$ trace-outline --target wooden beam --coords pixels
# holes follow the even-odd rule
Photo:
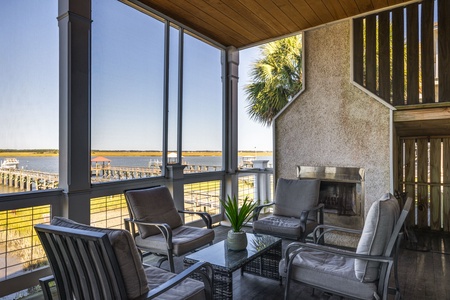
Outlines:
[[[418,26],[418,4],[413,4],[407,7],[407,73],[407,104],[419,104],[419,40],[418,33],[419,35]]]
[[[422,79],[422,103],[431,103],[435,102],[435,83],[434,60],[434,42],[433,33],[434,11],[434,6],[433,8],[434,0],[423,1],[422,5],[421,16],[422,16],[421,29],[421,57]]]
[[[402,110],[394,111],[394,122],[403,122],[416,121],[437,120],[441,120],[450,119],[450,107],[440,107],[436,108],[417,109],[409,110]]]
[[[363,73],[363,68],[364,58],[363,53],[364,49],[363,44],[364,40],[363,39],[363,18],[358,18],[353,21],[353,77],[354,81],[362,86],[364,82]]]

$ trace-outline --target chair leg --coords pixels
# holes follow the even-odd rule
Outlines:
[[[44,297],[44,299],[49,300],[53,299],[52,298],[52,295],[50,287],[50,282],[53,281],[54,281],[54,279],[53,275],[52,275],[42,278],[39,279],[39,283],[41,287]]]
[[[170,250],[168,250],[168,254],[167,256],[169,264],[170,270],[170,272],[175,273],[174,263],[173,256],[173,252],[170,248]]]
[[[165,256],[161,258],[160,258],[157,263],[159,269],[160,268],[161,268],[162,263],[167,260],[169,259],[167,258],[169,257]]]

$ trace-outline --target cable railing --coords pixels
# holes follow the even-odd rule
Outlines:
[[[0,297],[11,295],[27,295],[30,291],[30,282],[38,286],[38,279],[50,274],[51,270],[47,266],[45,255],[33,226],[40,223],[50,223],[52,217],[66,215],[63,211],[64,195],[61,189],[49,191],[41,191],[11,195],[0,197],[1,208],[0,213]],[[209,173],[200,177],[185,177],[184,182],[184,210],[207,211],[213,218],[213,222],[218,222],[222,219],[220,200],[224,192],[224,176],[220,174],[213,174]],[[115,192],[111,195],[95,197],[90,199],[90,217],[92,226],[108,228],[124,228],[123,219],[129,217],[127,205],[123,194]],[[237,173],[238,187],[237,193],[240,199],[246,196],[253,200],[262,203],[272,199],[273,173],[271,168],[242,170]],[[185,215],[185,223],[200,224],[200,218],[196,216]]]

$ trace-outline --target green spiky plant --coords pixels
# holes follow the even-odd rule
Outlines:
[[[244,199],[241,207],[239,207],[239,202],[235,195],[232,199],[229,195],[226,201],[220,200],[225,210],[226,215],[231,224],[232,230],[235,232],[240,232],[244,224],[252,217],[254,208],[256,207],[257,203],[252,202],[247,195]]]

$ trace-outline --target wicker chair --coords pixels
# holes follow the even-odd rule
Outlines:
[[[130,231],[135,238],[135,241],[138,248],[144,255],[154,253],[164,256],[159,262],[159,267],[164,260],[169,260],[170,271],[174,273],[174,267],[173,256],[180,256],[193,251],[208,244],[212,245],[215,235],[212,225],[212,220],[209,214],[205,212],[177,211],[174,202],[169,190],[164,186],[158,186],[149,188],[128,190],[124,192],[131,219],[125,219],[126,229]],[[179,213],[196,214],[202,218],[205,224],[206,228],[201,228],[184,225]]]
[[[300,282],[329,293],[354,299],[387,299],[388,292],[394,293],[397,299],[401,297],[397,275],[397,250],[402,235],[401,230],[413,200],[409,197],[401,213],[398,202],[391,194],[387,194],[373,203],[366,218],[362,232],[343,228],[323,225],[318,227],[314,233],[315,240],[322,240],[330,232],[362,233],[355,253],[354,252],[312,243],[292,243],[286,247],[284,258],[280,263],[279,268],[280,275],[286,278],[285,299],[288,299],[290,285],[292,281]],[[388,285],[391,271],[394,266],[395,288],[389,288]]]
[[[323,204],[318,204],[319,200],[320,180],[312,179],[296,180],[280,178],[277,182],[275,200],[274,202],[258,206],[254,209],[253,224],[253,231],[256,233],[266,234],[291,239],[303,241],[315,229],[317,225],[323,224]],[[260,219],[259,216],[262,209],[273,205],[274,209],[273,214]]]
[[[52,299],[52,290],[49,283],[55,280],[59,299],[152,299],[156,297],[160,299],[211,299],[213,269],[208,263],[200,262],[196,264],[177,275],[156,267],[149,266],[144,269],[141,263],[139,254],[130,233],[125,230],[116,230],[91,227],[65,218],[54,218],[51,225],[38,224],[34,227],[41,241],[52,269],[53,275],[39,280],[45,299]],[[189,278],[195,271],[196,278],[203,278],[203,283],[199,281]]]

